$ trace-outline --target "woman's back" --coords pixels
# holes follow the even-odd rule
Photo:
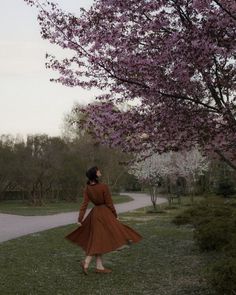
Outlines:
[[[95,205],[105,204],[105,194],[106,196],[109,192],[108,186],[106,184],[102,183],[97,183],[95,184],[91,184],[87,185],[86,189],[87,191],[88,196],[90,201]]]
[[[80,208],[79,218],[79,222],[81,222],[82,221],[86,211],[88,204],[90,201],[96,206],[103,205],[103,204],[109,208],[115,216],[116,217],[117,217],[117,213],[115,207],[114,207],[110,191],[107,185],[103,183],[98,183],[94,184],[88,184],[84,190],[83,197],[83,201]]]

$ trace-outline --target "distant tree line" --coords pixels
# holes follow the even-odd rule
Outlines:
[[[195,194],[217,193],[225,196],[235,194],[236,172],[223,161],[202,157],[198,151],[175,153],[168,153],[161,155],[155,154],[140,162],[135,154],[125,153],[117,148],[105,146],[94,139],[94,126],[84,129],[78,128],[78,121],[83,119],[84,114],[77,112],[76,106],[64,117],[61,136],[50,136],[46,134],[39,134],[27,135],[26,140],[19,136],[13,136],[9,134],[0,135],[0,201],[10,199],[22,199],[33,205],[42,205],[46,202],[53,202],[61,200],[74,201],[82,197],[82,191],[86,182],[85,172],[89,167],[97,165],[102,172],[102,181],[108,184],[112,192],[117,192],[121,191],[150,189],[150,184],[155,189],[155,196],[165,193],[174,194],[181,189],[181,194],[192,192]]]
[[[86,182],[85,171],[92,165],[98,165],[103,173],[102,181],[106,182],[110,186],[112,191],[116,191],[128,189],[135,189],[137,182],[134,177],[129,175],[125,166],[120,164],[120,161],[129,157],[118,150],[108,148],[94,142],[88,134],[72,139],[60,137],[51,137],[45,134],[37,134],[33,135],[28,135],[26,140],[10,135],[0,135],[0,200],[9,199],[25,199],[33,205],[41,205],[46,201],[55,201],[63,199],[68,201],[75,200],[81,197],[82,190]]]

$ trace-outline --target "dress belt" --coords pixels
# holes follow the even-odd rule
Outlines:
[[[96,207],[99,206],[107,206],[104,204],[98,204],[100,205],[95,205]]]

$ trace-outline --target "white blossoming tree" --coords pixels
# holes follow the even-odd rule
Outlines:
[[[198,178],[201,175],[208,169],[209,162],[206,157],[203,156],[197,148],[195,148],[189,151],[173,152],[163,153],[165,154],[159,154],[155,153],[148,156],[150,154],[150,150],[141,156],[147,156],[145,160],[134,163],[130,168],[129,173],[135,175],[139,180],[141,182],[148,186],[150,190],[151,200],[155,210],[156,209],[157,193],[157,188],[159,184],[161,179],[165,179],[168,178],[172,183],[176,181],[178,177],[184,177],[186,180],[191,192],[193,198],[193,193],[192,189]]]
[[[206,157],[203,156],[198,149],[193,149],[189,151],[184,151],[180,153],[179,152],[175,162],[176,166],[176,172],[179,176],[183,176],[187,181],[187,183],[189,187],[189,191],[191,195],[193,202],[194,190],[195,184],[201,174],[202,176],[204,172],[208,170],[209,164],[209,162]]]

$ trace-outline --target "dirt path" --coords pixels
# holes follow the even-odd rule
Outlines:
[[[2,242],[22,236],[33,233],[38,232],[57,227],[65,225],[70,224],[76,223],[78,215],[78,210],[77,212],[60,213],[52,215],[40,216],[23,216],[7,214],[0,213],[0,242]],[[140,208],[151,205],[150,198],[147,194],[133,193],[124,193],[124,195],[128,195],[134,199],[131,201],[115,205],[117,212],[120,213],[131,211]],[[166,202],[166,199],[162,198],[158,198],[157,203],[160,204]],[[91,209],[88,209],[86,214],[88,214]]]

